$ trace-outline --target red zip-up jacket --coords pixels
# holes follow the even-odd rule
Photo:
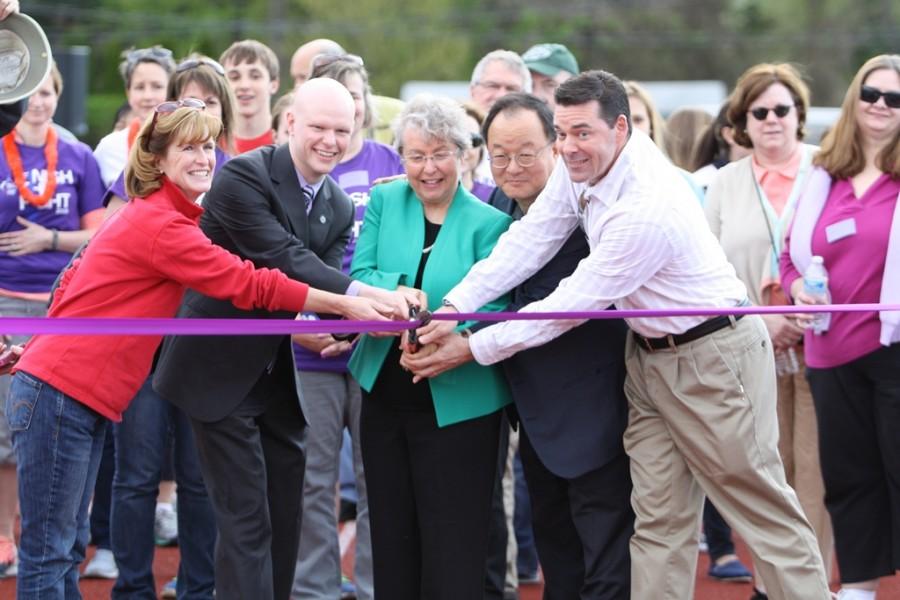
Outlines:
[[[162,188],[145,198],[136,198],[119,210],[93,237],[83,255],[64,274],[48,313],[52,317],[125,317],[170,318],[175,315],[186,288],[190,287],[208,296],[231,300],[238,308],[301,311],[308,295],[308,285],[290,279],[278,270],[255,268],[252,264],[211,243],[197,225],[203,209],[187,199],[177,187],[164,178]],[[163,336],[106,336],[41,334],[30,339],[15,369],[29,373],[113,421],[117,421],[149,374],[153,356]]]

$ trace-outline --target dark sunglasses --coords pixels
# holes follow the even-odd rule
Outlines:
[[[216,61],[209,58],[194,58],[190,59],[186,59],[177,65],[175,72],[179,73],[205,65],[210,67],[219,75],[225,77],[225,71],[222,65]]]
[[[875,104],[879,99],[883,97],[886,106],[892,108],[900,108],[900,92],[885,92],[871,86],[863,85],[860,89],[860,93],[859,98],[863,101],[870,104]]]
[[[750,110],[749,112],[756,120],[763,121],[767,118],[769,111],[774,112],[775,116],[779,118],[785,117],[793,107],[793,105],[789,105],[779,104],[772,108],[760,107]]]
[[[184,107],[197,110],[203,110],[207,107],[203,101],[196,98],[185,98],[181,100],[163,102],[156,107],[146,136],[144,139],[144,150],[149,152],[149,142],[152,137],[159,114],[169,114],[174,112],[178,109]]]

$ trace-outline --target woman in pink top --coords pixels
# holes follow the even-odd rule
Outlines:
[[[196,225],[203,211],[195,200],[209,189],[215,164],[216,140],[222,132],[222,121],[202,111],[204,103],[196,98],[159,104],[152,119],[146,121],[136,139],[126,172],[126,189],[132,200],[101,227],[80,259],[66,271],[49,307],[50,317],[173,317],[188,286],[241,307],[296,311],[304,309],[364,319],[382,319],[386,309],[366,299],[337,295],[310,288],[276,270],[261,269],[213,244]],[[149,372],[151,360],[162,336],[97,336],[38,334],[30,340],[16,367],[6,411],[16,456],[21,512],[21,543],[17,598],[79,599],[77,567],[83,558],[87,539],[86,515],[109,419],[117,422]]]
[[[807,329],[805,336],[807,372],[819,423],[820,453],[826,492],[826,504],[832,519],[843,590],[839,598],[873,600],[879,579],[900,570],[900,367],[900,311],[875,313],[833,313],[827,331],[818,335]],[[845,96],[839,120],[823,140],[821,151],[814,160],[815,168],[800,200],[781,262],[782,284],[797,304],[811,304],[814,300],[804,293],[802,275],[814,255],[822,256],[830,275],[829,287],[833,303],[869,303],[900,304],[900,212],[896,211],[900,187],[900,55],[881,55],[867,61],[857,73]]]

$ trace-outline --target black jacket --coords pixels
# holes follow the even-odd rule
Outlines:
[[[348,197],[329,176],[315,197],[310,215],[306,214],[297,173],[287,145],[264,147],[230,160],[216,176],[204,200],[205,211],[199,225],[213,242],[261,267],[279,269],[291,278],[334,293],[344,293],[352,280],[339,269],[354,223],[354,206]],[[285,372],[277,374],[285,381],[276,388],[290,400],[297,400],[288,336],[171,336],[164,340],[154,379],[154,389],[197,420],[212,422],[227,416],[249,393],[263,373],[277,367]],[[261,310],[244,311],[225,301],[214,299],[188,290],[178,313],[179,317],[210,318],[294,318],[294,314]]]

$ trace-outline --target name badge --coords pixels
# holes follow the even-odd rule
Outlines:
[[[826,227],[825,232],[828,243],[833,243],[839,240],[857,234],[855,218],[849,218],[844,220],[834,223]]]

